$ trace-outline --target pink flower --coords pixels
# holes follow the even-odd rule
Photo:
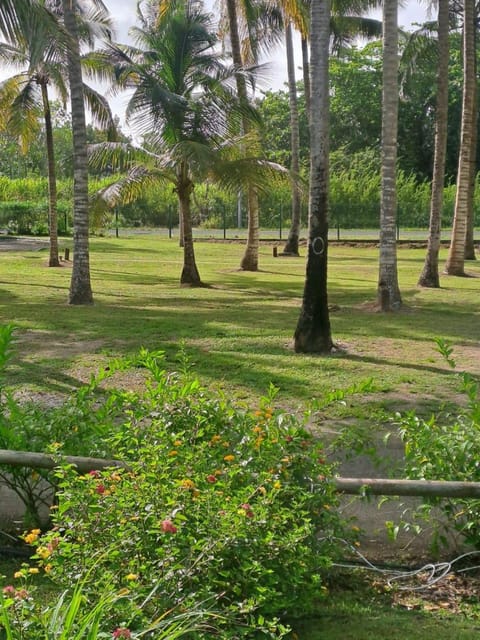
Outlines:
[[[103,484],[99,484],[95,489],[96,492],[101,495],[102,494],[104,494],[106,490],[105,486]]]
[[[124,627],[120,627],[113,631],[112,636],[115,639],[122,638],[127,639],[132,638],[131,633],[129,629]]]
[[[239,506],[245,511],[245,516],[249,518],[253,518],[254,514],[249,503],[245,503]]]
[[[164,519],[161,524],[161,528],[164,533],[176,533],[178,529],[177,528],[172,522],[170,519]]]
[[[100,477],[101,474],[100,473],[98,470],[91,470],[88,475],[90,475],[92,477],[96,478]]]
[[[15,595],[16,591],[15,587],[11,585],[7,585],[2,590],[4,595],[11,596]]]
[[[206,477],[208,478],[206,478],[209,483],[213,483],[212,484],[217,482],[217,477],[215,475],[211,474]]]

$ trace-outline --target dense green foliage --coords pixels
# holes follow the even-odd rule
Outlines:
[[[56,454],[61,467],[62,455],[80,452],[123,459],[128,467],[91,472],[80,476],[68,465],[43,476],[57,487],[52,530],[41,537],[38,527],[25,536],[25,541],[35,546],[39,565],[53,581],[68,589],[75,575],[82,581],[82,595],[95,605],[104,586],[108,585],[110,604],[104,623],[114,629],[127,619],[129,627],[138,630],[168,611],[196,611],[206,602],[222,612],[223,637],[279,637],[283,632],[277,616],[297,617],[312,611],[322,592],[322,573],[329,565],[337,547],[331,536],[349,537],[335,509],[338,501],[331,478],[333,470],[324,457],[323,447],[293,416],[273,409],[274,387],[254,411],[238,410],[222,397],[203,390],[183,356],[179,373],[166,371],[164,353],[143,351],[135,359],[112,362],[67,402],[54,409],[19,403],[7,392],[2,397],[1,447],[16,449],[38,449]],[[21,640],[32,640],[39,631],[35,605],[24,607],[27,597],[14,598],[5,605],[25,633]],[[13,469],[10,479],[2,471],[2,479],[22,496],[30,484],[31,509],[46,501],[38,486],[38,473]],[[139,367],[143,375],[138,392],[121,386],[122,375],[133,367]],[[11,325],[1,331],[2,363],[7,364],[12,334]],[[18,573],[19,580],[37,571],[28,567]],[[118,597],[127,585],[132,594],[128,599]],[[147,603],[140,612],[136,603],[141,597]],[[110,378],[108,389],[99,385]]]
[[[332,154],[330,220],[332,225],[344,228],[377,228],[378,224],[380,191],[379,156],[374,150],[367,150],[347,157],[342,151]],[[13,233],[43,235],[48,233],[47,179],[33,177],[13,180],[0,176],[0,226]],[[118,207],[119,225],[126,227],[161,227],[178,226],[178,209],[176,195],[170,187],[160,184],[153,184],[133,202]],[[211,228],[237,227],[237,198],[214,185],[203,184],[195,187],[192,210],[194,224]],[[413,176],[398,172],[398,205],[400,226],[426,228],[428,224],[430,189],[429,184],[417,182]],[[287,225],[290,215],[290,193],[288,185],[277,185],[273,190],[261,196],[260,226],[267,228],[279,228],[281,215],[283,227]],[[58,181],[59,200],[59,228],[62,233],[71,229],[72,193],[73,184],[71,180]],[[451,225],[455,198],[455,184],[445,187],[442,223],[447,227]],[[106,229],[114,224],[114,211],[92,218],[91,225],[93,230]],[[90,194],[94,193],[114,180],[114,176],[90,180]],[[480,191],[477,186],[475,201],[475,213],[478,221],[480,213]],[[304,198],[303,209],[303,221],[306,225],[307,203]],[[245,198],[243,198],[243,220],[245,224]]]
[[[405,444],[406,477],[430,480],[451,480],[473,482],[480,482],[479,464],[480,446],[478,435],[480,428],[480,384],[478,378],[464,371],[460,376],[461,389],[466,401],[464,408],[457,410],[447,409],[437,412],[427,419],[420,416],[414,411],[398,416],[400,425],[400,434]],[[437,532],[433,542],[438,546],[442,543],[447,544],[451,541],[452,530],[458,532],[467,544],[472,545],[476,549],[480,549],[480,501],[476,499],[452,499],[446,500],[432,499],[421,506],[416,514],[417,518],[427,521],[428,526],[434,526]],[[450,344],[442,340],[437,340],[439,349],[453,369],[457,366],[452,356],[453,350]],[[438,507],[446,518],[443,522],[438,522],[431,511],[434,506]]]

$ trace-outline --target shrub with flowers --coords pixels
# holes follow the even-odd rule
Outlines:
[[[58,504],[53,512],[53,530],[28,541],[36,547],[37,565],[59,584],[70,585],[73,576],[91,575],[83,588],[92,590],[107,577],[115,590],[128,589],[132,596],[145,598],[142,615],[151,620],[168,610],[184,611],[206,601],[225,616],[222,637],[280,637],[284,631],[277,618],[305,615],[325,592],[321,578],[336,552],[333,537],[346,535],[336,510],[337,498],[331,478],[333,469],[325,460],[322,447],[293,416],[273,410],[274,388],[254,412],[237,410],[224,398],[207,393],[190,374],[167,374],[160,355],[143,351],[135,364],[145,367],[149,374],[143,392],[128,392],[123,422],[103,444],[128,466],[78,475],[68,465],[58,470]],[[110,624],[121,630],[126,618],[125,610],[112,607]],[[129,616],[129,631],[145,623],[136,613]]]

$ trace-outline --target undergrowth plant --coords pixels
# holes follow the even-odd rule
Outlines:
[[[396,419],[399,425],[399,432],[405,446],[405,473],[408,478],[431,480],[447,480],[480,482],[480,407],[479,380],[467,372],[459,372],[460,390],[465,399],[463,407],[454,411],[439,412],[426,419],[419,416],[413,411],[403,414],[397,414]],[[425,521],[434,528],[433,547],[448,543],[449,538],[448,531],[452,529],[458,533],[465,543],[480,549],[480,500],[471,498],[439,499],[426,499],[404,526],[411,527],[414,520],[418,531]],[[456,369],[456,363],[452,356],[453,350],[449,343],[440,339],[436,339],[438,349],[452,369]],[[434,514],[434,506],[445,517],[438,519]]]
[[[115,591],[127,588],[137,597],[144,596],[143,619],[136,617],[131,624],[133,632],[168,609],[189,610],[200,602],[213,602],[224,618],[221,638],[281,637],[286,631],[278,618],[297,617],[312,611],[325,592],[322,575],[338,552],[334,538],[349,537],[336,510],[338,499],[332,479],[334,467],[326,461],[322,444],[311,436],[295,417],[273,409],[276,388],[272,387],[254,411],[239,411],[224,398],[207,392],[185,366],[179,374],[166,371],[163,354],[143,350],[135,360],[122,364],[145,369],[145,385],[141,391],[115,391],[115,403],[121,402],[124,420],[109,434],[103,436],[103,445],[127,466],[79,475],[68,464],[57,469],[57,503],[52,513],[53,529],[42,536],[27,534],[25,540],[35,546],[38,567],[57,583],[67,588],[73,576],[92,575],[83,590],[93,592],[106,575]],[[121,607],[111,607],[111,625],[124,619]]]

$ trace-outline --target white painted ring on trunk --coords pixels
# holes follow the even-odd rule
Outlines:
[[[316,255],[321,255],[324,253],[325,249],[325,243],[322,237],[316,237],[311,240],[311,244],[312,252]]]

